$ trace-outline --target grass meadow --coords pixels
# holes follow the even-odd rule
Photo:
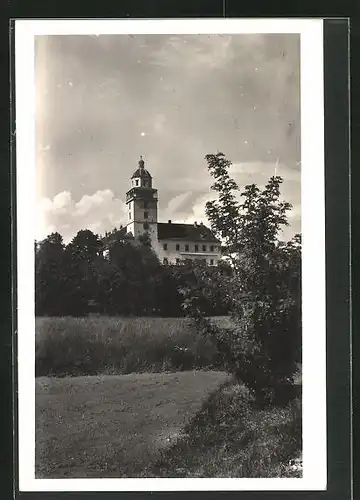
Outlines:
[[[120,318],[91,316],[83,318],[64,317],[60,318],[36,318],[36,376],[72,376],[106,374],[118,374],[173,371],[200,369],[214,369],[217,364],[217,351],[210,339],[206,339],[194,331],[189,320],[185,318]],[[225,317],[212,319],[226,325],[229,319]]]
[[[301,449],[301,404],[299,399],[288,406],[259,410],[245,387],[237,382],[218,365],[216,346],[193,331],[189,320],[182,318],[112,318],[95,316],[84,318],[38,318],[36,325],[36,476],[40,478],[89,477],[299,477],[301,471],[289,470],[288,461],[299,456]],[[230,322],[228,318],[213,318],[224,326]]]
[[[226,380],[227,374],[220,372],[187,371],[178,373],[141,374],[56,378],[38,378],[36,384],[36,419],[37,423],[36,440],[36,476],[40,478],[89,477],[123,477],[140,476],[148,464],[159,459],[161,450],[167,448],[200,408],[210,393]]]

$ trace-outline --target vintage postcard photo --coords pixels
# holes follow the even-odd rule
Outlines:
[[[19,21],[15,22],[17,178],[19,451],[20,491],[127,490],[306,490],[326,488],[325,291],[322,20],[211,20],[71,21]]]

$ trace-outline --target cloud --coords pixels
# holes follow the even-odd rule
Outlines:
[[[168,220],[179,221],[185,216],[191,205],[191,198],[193,197],[193,193],[190,191],[186,191],[179,194],[172,198],[164,209],[159,208],[159,221],[164,221]]]
[[[208,220],[205,214],[205,208],[206,202],[215,199],[215,195],[211,193],[202,196],[198,198],[191,208],[191,211],[186,218],[184,222],[188,224],[191,224],[195,222],[201,223],[202,221],[205,225],[209,224]]]
[[[79,202],[75,204],[75,215],[80,217],[94,213],[95,210],[103,210],[106,206],[106,209],[110,208],[110,207],[114,200],[114,193],[109,189],[105,189],[107,190],[98,191],[92,195],[84,195]]]
[[[81,229],[90,229],[94,232],[102,234],[106,231],[125,223],[127,219],[127,213],[124,201],[115,195],[112,189],[106,188],[95,191],[92,195],[86,194],[76,201],[71,192],[67,190],[56,194],[52,199],[47,197],[41,198],[38,203],[37,231],[36,238],[41,239],[57,229],[67,242]],[[188,223],[201,222],[208,223],[205,213],[205,203],[216,198],[216,193],[210,190],[212,180],[204,164],[204,169],[198,171],[196,183],[193,176],[176,174],[174,177],[170,171],[168,177],[162,179],[163,189],[155,181],[155,187],[159,188],[159,200],[158,221],[163,222],[169,220]],[[288,216],[291,227],[284,229],[284,239],[290,238],[296,233],[301,231],[301,213],[300,184],[301,178],[300,171],[292,168],[281,162],[243,162],[235,161],[230,169],[230,174],[238,183],[240,190],[239,195],[246,184],[255,183],[262,189],[274,173],[283,177],[284,182],[281,187],[281,198],[292,203],[293,207]]]
[[[71,193],[67,191],[65,191],[60,193],[55,196],[52,202],[52,206],[54,210],[58,213],[65,213],[68,209],[71,204],[72,204]]]
[[[122,200],[115,198],[114,193],[109,189],[98,191],[90,195],[84,195],[79,201],[75,201],[72,197],[70,192],[65,191],[57,194],[53,199],[45,198],[41,199],[37,206],[37,232],[36,237],[39,241],[44,238],[52,232],[57,231],[63,236],[65,242],[68,242],[80,230],[85,229],[89,229],[96,233],[103,233],[108,230],[118,227],[125,222],[126,218],[125,211],[125,205]]]
[[[184,220],[176,222],[184,222],[189,224],[193,224],[195,222],[203,222],[204,224],[209,226],[209,222],[206,216],[205,212],[205,208],[206,202],[216,199],[214,195],[209,194],[203,196],[197,200],[197,202],[192,206],[191,211]],[[292,208],[288,213],[288,218],[289,226],[284,226],[281,231],[279,235],[280,239],[287,240],[291,239],[294,235],[301,232],[301,218],[300,207],[297,205]]]
[[[288,219],[290,226],[285,228],[282,233],[284,239],[289,239],[295,234],[301,231],[300,172],[292,169],[283,163],[275,162],[236,162],[231,167],[229,173],[238,184],[239,188],[238,199],[241,200],[240,193],[247,184],[254,183],[262,189],[271,177],[275,173],[283,178],[283,183],[280,188],[281,192],[281,199],[292,203],[292,208],[288,213]],[[206,202],[216,199],[216,193],[210,190],[212,180],[208,175],[204,175],[192,190],[186,190],[175,196],[170,201],[164,211],[160,211],[160,219],[163,220],[171,219],[175,222],[183,222],[187,223],[202,222],[208,225],[208,221],[205,214],[205,208]],[[189,188],[192,183],[192,178],[185,178],[177,184],[181,188]],[[161,191],[158,196],[161,202]],[[161,218],[162,213],[167,217]]]

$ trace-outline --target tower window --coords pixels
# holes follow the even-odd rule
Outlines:
[[[143,225],[144,230],[148,230],[149,229],[149,225],[146,221]]]
[[[129,214],[129,219],[131,219],[131,212],[129,212],[129,213],[128,216]]]
[[[168,264],[168,258],[164,257],[163,262],[163,264],[166,264],[164,265]]]
[[[196,243],[195,248],[195,252],[198,252],[198,246]]]
[[[139,180],[137,178],[135,181],[136,186],[140,185],[139,184]]]
[[[144,208],[147,209],[148,207],[148,203],[145,199],[144,204]]]
[[[147,219],[148,217],[148,212],[144,212],[144,218]]]
[[[189,246],[187,243],[185,246],[185,251],[188,252],[189,252]]]
[[[167,243],[164,243],[163,245],[163,249],[166,250],[168,249],[168,247]]]
[[[176,244],[176,251],[179,251],[180,249],[180,245],[178,244]]]
[[[202,249],[205,253],[207,249],[206,245],[202,245]]]

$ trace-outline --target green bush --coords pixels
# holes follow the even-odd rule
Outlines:
[[[161,457],[144,472],[145,477],[222,477],[250,478],[263,477],[298,477],[300,473],[291,471],[288,467],[289,461],[301,455],[302,418],[301,403],[298,398],[283,407],[274,407],[263,409],[258,408],[254,399],[246,386],[233,380],[225,383],[206,400],[200,410],[185,427],[177,442],[163,452]]]

